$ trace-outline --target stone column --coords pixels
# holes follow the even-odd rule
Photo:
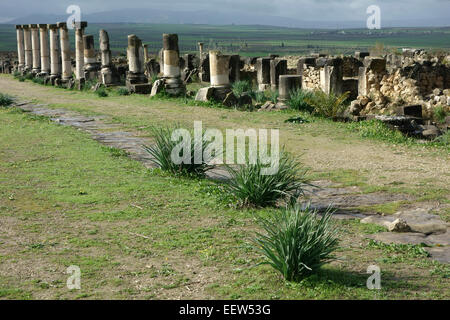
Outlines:
[[[31,30],[31,34],[32,54],[32,74],[36,74],[40,72],[41,63],[40,58],[40,51],[39,34],[39,30],[37,24],[30,24],[29,27]]]
[[[279,94],[278,101],[282,102],[287,101],[290,97],[290,95],[293,90],[300,89],[302,84],[302,76],[298,75],[280,75],[279,78]]]
[[[143,45],[144,55],[144,61],[146,64],[149,60],[149,58],[148,45],[146,44]]]
[[[32,51],[31,32],[29,28],[29,25],[22,25],[22,27],[24,35],[24,43],[25,63],[25,71],[29,72],[32,68],[33,58]]]
[[[99,32],[99,38],[101,54],[101,77],[103,85],[109,85],[114,84],[119,82],[119,78],[112,64],[112,60],[109,42],[109,38],[108,34],[105,30],[101,29]]]
[[[287,73],[287,60],[278,58],[276,58],[270,61],[270,69],[271,89],[273,90],[277,90],[278,88],[278,83],[280,74],[281,75],[286,75]]]
[[[87,22],[83,21],[82,22],[74,23],[75,33],[75,56],[76,66],[75,71],[76,79],[81,82],[83,82],[84,76],[84,49],[83,38],[84,30],[87,26]]]
[[[66,22],[60,22],[56,24],[59,29],[60,35],[60,45],[62,64],[62,82],[66,82],[72,79],[71,53],[70,48],[69,35]]]
[[[18,71],[23,71],[24,67],[25,67],[25,58],[24,43],[24,39],[23,30],[21,25],[16,25],[17,42],[18,58]]]
[[[94,44],[94,35],[83,35],[84,57],[84,78],[87,80],[96,79],[98,78],[98,74],[102,66],[97,61]]]
[[[143,49],[142,42],[137,36],[133,34],[128,36],[127,59],[128,59],[129,71],[127,72],[126,85],[130,92],[141,93],[150,93],[151,87],[146,76],[144,74],[144,54]]]
[[[51,70],[50,69],[50,60],[49,43],[47,24],[39,24],[40,40],[40,44],[41,66],[41,75],[49,75]]]
[[[178,34],[163,34],[163,68],[164,86],[166,93],[173,95],[177,95],[181,94],[185,92],[185,86],[181,80],[180,63],[178,40]]]
[[[61,74],[60,55],[58,33],[58,28],[56,24],[48,24],[47,26],[49,30],[50,53],[50,76],[52,83],[54,83],[54,79],[59,78]]]
[[[204,44],[202,42],[198,42],[199,54],[200,61],[202,59],[203,53],[203,48]]]
[[[178,38],[177,34],[163,34],[163,57],[164,55],[163,73],[164,77],[171,78],[175,78],[180,76],[179,57]]]
[[[229,78],[229,67],[230,55],[223,55],[218,51],[209,51],[210,63],[210,74],[211,86],[216,87],[230,87]]]
[[[260,91],[264,91],[269,87],[270,83],[270,62],[272,60],[268,57],[264,57],[262,58],[258,58],[256,63],[257,75],[258,88]]]

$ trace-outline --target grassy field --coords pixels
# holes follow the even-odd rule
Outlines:
[[[183,52],[197,52],[197,42],[205,42],[205,50],[217,48],[225,52],[236,53],[246,56],[261,56],[269,54],[293,55],[306,54],[313,52],[326,52],[332,54],[342,53],[350,54],[357,50],[368,50],[378,42],[390,48],[412,47],[421,48],[450,50],[450,28],[390,28],[378,30],[356,29],[334,30],[284,28],[268,26],[237,26],[185,25],[163,24],[89,24],[86,33],[95,35],[96,46],[98,49],[98,30],[102,28],[109,32],[112,49],[117,53],[125,53],[127,42],[127,35],[136,34],[148,45],[151,53],[155,53],[159,51],[162,45],[161,33],[175,33],[179,34],[180,48]],[[0,25],[0,51],[16,51],[16,34],[14,25]],[[74,36],[71,30],[72,47],[74,47]]]
[[[27,114],[15,109],[0,109],[0,235],[0,297],[4,299],[24,298],[89,299],[96,298],[155,299],[173,298],[290,299],[449,299],[449,267],[430,260],[421,246],[398,246],[377,244],[366,239],[367,234],[383,231],[380,227],[361,224],[357,221],[335,221],[340,229],[340,247],[335,261],[324,266],[321,272],[298,283],[286,282],[270,267],[257,264],[263,260],[248,246],[253,234],[258,229],[252,214],[265,214],[276,209],[237,209],[220,202],[215,185],[210,181],[170,177],[156,170],[151,171],[116,150],[104,147],[90,139],[88,135],[72,128],[59,126],[42,117]],[[184,125],[192,125],[193,119],[202,120],[205,126],[223,128],[271,127],[279,129],[283,144],[306,164],[313,179],[329,179],[337,186],[355,186],[366,192],[408,193],[414,196],[414,200],[393,204],[397,208],[419,203],[436,202],[448,203],[448,149],[387,142],[364,138],[340,124],[318,119],[302,125],[284,123],[294,112],[260,113],[186,105],[177,100],[164,100],[135,95],[124,97],[112,94],[106,98],[99,98],[92,93],[71,91],[25,82],[21,83],[9,76],[0,76],[1,91],[26,100],[49,103],[50,107],[71,109],[86,114],[102,115],[126,130],[142,136],[150,136],[149,126],[156,124],[178,122]],[[381,267],[382,273],[382,289],[374,292],[366,288],[366,268],[373,263]],[[81,269],[81,290],[67,290],[65,268],[77,264]],[[365,208],[389,214],[393,207]],[[448,220],[448,211],[437,212]]]

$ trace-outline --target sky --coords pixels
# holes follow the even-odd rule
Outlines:
[[[98,0],[0,0],[0,24],[12,19],[34,14],[64,14],[69,5],[78,5],[83,13],[91,13],[121,9],[128,9],[141,8],[150,9],[154,8],[174,11],[219,10],[223,12],[244,11],[248,13],[267,14],[274,16],[288,17],[301,20],[316,21],[330,20],[334,21],[359,20],[367,18],[366,8],[371,5],[378,5],[381,9],[381,20],[424,20],[433,21],[440,20],[444,21],[449,20],[450,10],[450,0],[322,0],[184,0]]]

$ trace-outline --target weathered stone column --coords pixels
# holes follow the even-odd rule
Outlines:
[[[101,77],[103,85],[110,85],[115,84],[119,82],[119,78],[116,71],[113,66],[109,42],[109,38],[108,34],[105,30],[101,29],[99,32],[99,38],[101,54]]]
[[[278,101],[283,102],[288,100],[293,90],[300,89],[302,84],[302,76],[298,75],[280,75],[279,78],[279,94]]]
[[[49,30],[50,53],[50,78],[53,85],[54,83],[54,79],[59,78],[61,74],[60,55],[58,33],[58,28],[56,24],[48,24],[47,26]]]
[[[49,42],[47,24],[39,24],[40,40],[40,45],[41,67],[41,75],[49,75],[50,73],[50,61]]]
[[[24,43],[24,39],[23,30],[21,25],[16,25],[17,42],[18,58],[18,71],[23,71],[24,67],[25,67],[25,58]]]
[[[181,94],[185,92],[185,86],[181,80],[180,63],[178,40],[178,34],[163,34],[163,67],[164,87],[167,93],[173,95],[177,95]]]
[[[269,87],[270,83],[270,64],[271,58],[267,57],[262,57],[264,58],[258,58],[256,63],[257,75],[258,88],[260,91],[264,91]]]
[[[202,59],[203,53],[203,48],[204,44],[202,42],[198,42],[199,54],[200,61]]]
[[[271,89],[273,90],[277,90],[278,88],[278,84],[280,75],[286,75],[287,73],[287,60],[285,59],[275,58],[270,61],[270,75]]]
[[[76,78],[79,82],[83,82],[84,76],[84,47],[83,38],[84,30],[87,26],[87,22],[83,21],[81,22],[76,22],[74,23],[75,33],[75,57],[76,65],[75,72]]]
[[[83,35],[84,57],[84,77],[86,80],[97,79],[101,68],[101,64],[97,61],[94,44],[94,35]]]
[[[210,63],[210,72],[211,86],[216,87],[230,87],[229,78],[229,67],[230,55],[223,55],[218,51],[209,51]]]
[[[32,68],[33,58],[32,51],[31,36],[31,32],[29,28],[29,25],[22,25],[22,27],[24,35],[24,43],[25,63],[25,71],[29,72]]]
[[[171,78],[175,78],[180,76],[179,57],[178,38],[177,34],[163,34],[163,57],[164,55],[163,73],[164,77]]]
[[[146,64],[149,60],[149,58],[148,45],[146,44],[143,45],[144,55],[144,61]]]
[[[39,28],[38,30],[37,24],[30,24],[29,27],[31,31],[32,56],[32,73],[35,74],[39,73],[41,64],[40,57],[40,53],[39,32]]]
[[[60,22],[56,24],[59,29],[60,35],[60,45],[62,64],[62,76],[61,78],[64,83],[72,79],[72,75],[71,56],[70,48],[69,35],[66,22]]]
[[[148,80],[144,73],[144,56],[142,42],[137,36],[133,34],[128,36],[127,58],[128,60],[129,70],[127,74],[126,84],[129,91],[137,93],[149,93],[152,85],[148,84]]]

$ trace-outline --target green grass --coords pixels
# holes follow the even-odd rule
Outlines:
[[[13,102],[12,96],[11,98],[10,96],[0,93],[0,107],[5,107],[11,105]]]
[[[445,267],[422,256],[414,256],[400,248],[396,254],[403,258],[394,263],[381,261],[386,257],[385,249],[366,245],[367,241],[357,235],[375,231],[356,222],[335,221],[343,231],[340,239],[343,243],[336,252],[337,262],[324,265],[317,274],[303,280],[298,284],[283,281],[269,266],[258,265],[262,260],[250,247],[250,235],[258,228],[252,218],[254,214],[267,216],[279,209],[234,209],[220,203],[206,191],[213,184],[205,180],[195,180],[165,175],[159,170],[148,170],[118,150],[101,146],[86,134],[69,127],[58,126],[45,118],[32,116],[14,109],[1,109],[0,114],[0,197],[0,218],[8,227],[8,233],[3,235],[0,250],[0,270],[11,270],[0,274],[0,296],[4,299],[140,299],[193,298],[248,299],[449,299]],[[370,291],[365,287],[367,266],[379,260],[382,275],[382,291]],[[67,290],[65,269],[71,265],[79,265],[82,273],[82,290]]]

